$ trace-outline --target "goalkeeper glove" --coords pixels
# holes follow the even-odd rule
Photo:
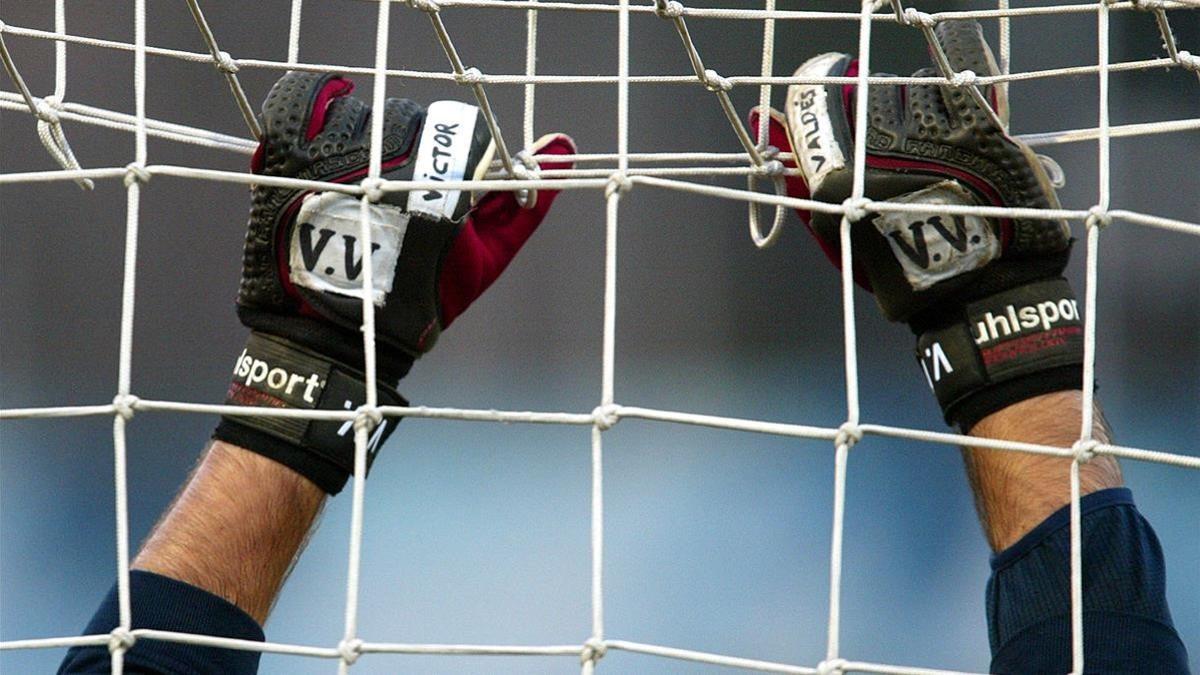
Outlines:
[[[365,403],[364,347],[361,333],[363,252],[360,240],[360,200],[350,195],[257,184],[251,187],[252,201],[237,308],[240,320],[252,332],[235,366],[227,404],[303,409],[348,410]],[[473,205],[469,196],[456,190],[388,192],[368,206],[377,344],[378,399],[382,405],[408,405],[391,386],[407,373],[415,359],[432,348],[439,335],[501,274],[547,213],[557,193],[544,190],[524,209],[511,192],[484,193]],[[369,169],[371,106],[350,95],[354,83],[339,76],[292,71],[276,81],[262,107],[264,135],[251,163],[254,174],[343,183],[360,182]],[[477,107],[451,101],[436,102],[427,109],[408,99],[388,98],[383,113],[382,178],[396,180],[450,181],[481,178],[490,165],[495,143]],[[236,415],[223,417],[213,436],[282,462],[333,495],[342,489],[355,465],[351,422]],[[574,154],[573,140],[563,134],[543,137],[532,152],[554,155]],[[368,467],[393,426],[384,420],[376,426],[369,442]],[[548,162],[542,168],[567,168],[568,162]]]
[[[869,212],[851,224],[855,281],[873,294],[888,320],[907,322],[917,336],[916,356],[948,422],[967,431],[986,415],[1028,397],[1081,386],[1082,326],[1075,298],[1062,273],[1068,261],[1072,241],[1066,221],[952,214],[939,210],[940,205],[1059,208],[1057,197],[1041,162],[1026,144],[1008,135],[964,88],[935,84],[870,86],[865,140],[854,138],[856,89],[853,85],[797,85],[789,87],[785,117],[769,110],[770,143],[785,152],[793,152],[801,175],[786,178],[790,196],[839,204],[852,195],[854,142],[866,141],[865,196],[873,201],[931,204],[918,212]],[[975,21],[943,21],[934,30],[953,70],[988,76],[999,72]],[[800,216],[830,259],[840,268],[839,215],[800,211]],[[859,64],[846,54],[827,53],[806,61],[796,72],[797,77],[856,76]],[[1001,88],[980,87],[1003,123],[1008,107]],[[913,74],[918,77],[937,76],[937,71],[928,67]],[[762,111],[753,110],[750,124],[757,126]]]

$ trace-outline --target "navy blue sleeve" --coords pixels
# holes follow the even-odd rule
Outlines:
[[[1162,675],[1187,675],[1187,652],[1174,627],[1165,596],[1165,565],[1162,550],[1150,524],[1138,512],[1129,489],[1116,488],[1096,492],[1082,498],[1083,621],[1085,672],[1090,674],[1151,673]],[[993,572],[987,588],[987,614],[992,655],[991,672],[1013,674],[1068,673],[1072,670],[1070,600],[1070,506],[1060,509],[1009,548],[997,554],[992,561]]]
[[[133,627],[202,634],[256,641],[264,641],[262,629],[251,617],[231,603],[202,589],[158,574],[134,570],[130,576],[131,604]],[[258,670],[259,652],[202,647],[142,638],[125,655],[125,672],[134,675],[253,675]],[[111,659],[107,646],[72,647],[57,671],[59,675],[110,673]],[[117,592],[113,586],[82,634],[108,634],[119,622]]]

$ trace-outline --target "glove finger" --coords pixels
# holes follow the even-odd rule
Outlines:
[[[397,175],[397,179],[410,176],[416,180],[442,182],[482,178],[490,166],[495,144],[481,110],[476,106],[453,100],[432,102],[419,124],[420,130],[412,170]],[[403,195],[396,194],[397,204],[405,205],[410,214],[421,215],[432,220],[446,219],[456,223],[462,221],[472,204],[471,193],[460,190],[439,189],[413,191]]]
[[[868,114],[869,132],[868,130],[869,147],[874,150],[895,148],[899,139],[903,137],[903,126],[905,97],[905,87],[901,85],[872,85],[869,89]],[[876,77],[891,77],[890,73],[875,73]]]
[[[934,29],[935,35],[945,54],[952,69],[956,72],[969,70],[980,76],[992,76],[1000,73],[992,51],[984,38],[980,24],[974,20],[946,20],[938,23]],[[964,119],[965,123],[983,123],[990,118],[964,87],[944,87],[943,91],[951,111],[957,116],[967,118],[978,118],[979,122],[974,119]],[[1007,98],[1003,88],[991,85],[980,86],[980,91],[1004,124],[1008,123],[1008,111]]]
[[[851,84],[795,84],[788,88],[786,109],[787,125],[797,164],[804,176],[806,189],[818,201],[838,203],[848,196],[853,178],[855,86]],[[795,70],[796,78],[821,77],[856,77],[859,63],[848,54],[831,52],[812,57]],[[841,269],[840,247],[837,235],[837,223],[841,220],[827,214],[801,213],[801,217],[826,256],[836,268]],[[855,264],[854,274],[856,281],[870,291],[870,286],[860,265]]]
[[[907,86],[907,101],[909,117],[914,127],[909,133],[923,140],[938,140],[957,126],[951,123],[951,114],[948,107],[945,93],[948,88],[940,85],[918,85]],[[935,68],[927,67],[914,72],[913,77],[935,77],[941,75]]]
[[[797,157],[797,164],[811,193],[819,195],[823,183],[832,176],[845,174],[853,157],[852,118],[853,88],[832,84],[795,84],[788,87],[785,112],[792,147]],[[858,64],[847,54],[830,52],[809,59],[794,72],[797,78],[854,76]]]
[[[974,129],[976,134],[991,135],[996,142],[983,146],[979,152],[998,153],[991,160],[999,165],[1008,160],[1005,180],[997,181],[1000,205],[1022,205],[1040,208],[1058,208],[1059,204],[1056,193],[1040,161],[1026,144],[1009,136],[1005,129],[997,129],[987,114],[965,88],[941,87],[952,121],[966,129]],[[979,24],[975,20],[941,21],[935,28],[935,34],[955,71],[971,70],[980,75],[994,75],[1000,72]],[[1011,254],[1043,255],[1064,250],[1069,246],[1069,228],[1064,221],[1049,221],[1037,219],[1016,219],[1002,222],[1007,251]],[[979,89],[1006,126],[1008,105],[1002,87],[986,86]]]
[[[485,194],[462,226],[443,263],[439,281],[439,302],[442,328],[446,328],[497,279],[540,224],[553,203],[558,191],[541,189],[532,208],[522,208],[513,192],[498,191]],[[531,153],[543,155],[572,155],[577,151],[573,140],[564,134],[555,134],[541,138],[531,149]],[[544,159],[538,164],[542,170],[564,169],[573,167],[573,162]]]
[[[287,175],[287,160],[302,146],[318,135],[326,125],[328,113],[333,102],[348,96],[354,90],[353,82],[335,74],[289,71],[273,85],[262,106],[263,136],[252,160],[252,171],[262,173],[270,168],[272,174]]]
[[[409,163],[417,140],[417,135],[423,123],[425,108],[420,104],[407,98],[388,98],[385,102],[385,117],[383,130],[382,171],[386,172],[394,168],[396,162],[403,164]],[[366,116],[355,123],[362,125],[368,124],[370,112],[368,108]],[[364,135],[364,142],[370,144],[369,133]]]

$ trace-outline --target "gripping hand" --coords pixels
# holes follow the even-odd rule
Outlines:
[[[870,86],[867,107],[865,197],[873,201],[930,205],[915,212],[871,211],[851,225],[855,280],[873,294],[887,319],[908,323],[918,337],[916,356],[948,420],[967,430],[986,414],[1034,395],[1081,386],[1082,332],[1076,301],[1063,275],[1072,243],[1066,221],[1040,218],[988,217],[949,212],[940,207],[983,206],[1059,209],[1058,199],[1042,164],[1029,147],[1006,133],[1007,103],[999,87],[979,87],[995,116],[964,87],[936,84]],[[787,179],[790,196],[840,204],[852,194],[856,89],[853,85],[794,85],[789,88],[785,116],[770,110],[770,142],[785,152],[793,151],[801,176]],[[975,21],[942,21],[934,31],[953,71],[988,76],[999,72]],[[840,266],[840,214],[800,212],[801,217],[833,263]],[[858,62],[845,54],[827,53],[808,60],[795,74],[799,77],[857,76]],[[939,76],[939,71],[928,67],[913,74],[918,77]],[[751,124],[758,124],[759,110],[751,113]]]
[[[237,303],[238,317],[253,332],[237,362],[227,404],[290,408],[347,410],[365,403],[362,326],[364,252],[361,240],[362,198],[337,192],[318,192],[263,183],[252,186],[252,202]],[[391,386],[407,373],[415,359],[432,348],[441,332],[496,280],[546,215],[557,193],[543,190],[523,209],[510,191],[474,195],[456,190],[383,191],[367,208],[371,231],[372,301],[375,315],[379,401],[384,405],[408,404]],[[383,114],[382,178],[392,180],[449,181],[481,179],[490,166],[495,144],[478,108],[453,101],[439,101],[426,108],[408,99],[389,98],[380,112],[352,95],[353,82],[339,76],[292,71],[275,83],[262,107],[263,137],[251,163],[254,174],[338,183],[360,183],[369,169],[371,114]],[[214,436],[277,459],[332,493],[341,489],[353,469],[353,435],[350,423],[236,416],[224,417]],[[576,151],[570,137],[555,135],[542,138],[532,152],[564,156]],[[371,435],[369,461],[392,429],[384,419]],[[567,162],[550,162],[542,168],[568,168]]]

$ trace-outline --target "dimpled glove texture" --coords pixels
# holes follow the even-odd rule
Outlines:
[[[253,329],[284,337],[362,370],[361,301],[355,297],[323,293],[291,284],[288,272],[288,248],[297,213],[308,191],[292,188],[254,185],[237,309],[242,322]],[[262,106],[264,136],[251,165],[255,174],[344,183],[355,183],[365,177],[369,161],[371,106],[350,95],[354,83],[335,75],[288,71],[273,87]],[[458,227],[455,222],[421,219],[420,226],[409,226],[404,241],[404,256],[397,268],[397,277],[384,305],[376,310],[379,367],[385,381],[395,382],[407,372],[414,357],[433,347],[428,337],[437,322],[436,289],[438,261],[448,247]],[[426,109],[412,100],[389,98],[385,104],[382,149],[383,178],[408,178],[402,171],[412,163]],[[386,193],[383,204],[403,205],[403,193]],[[486,127],[482,127],[482,145],[488,142]]]
[[[237,304],[239,319],[253,331],[236,362],[226,401],[229,405],[317,410],[355,410],[368,401],[362,332],[365,255],[361,240],[364,209],[371,232],[371,268],[378,376],[375,389],[380,406],[407,406],[407,401],[391,387],[407,373],[415,358],[431,349],[440,333],[494,282],[543,220],[557,193],[551,189],[534,193],[524,209],[511,191],[486,192],[474,203],[465,191],[441,188],[440,182],[480,179],[489,166],[495,143],[477,107],[453,101],[438,101],[426,108],[409,100],[387,98],[382,115],[382,179],[433,182],[433,189],[380,192],[374,202],[340,192],[271,185],[265,180],[252,186],[252,204]],[[350,95],[354,84],[338,75],[289,72],[276,82],[262,106],[263,137],[251,165],[255,175],[338,183],[357,183],[369,172],[372,108]],[[356,449],[350,422],[232,413],[223,417],[213,436],[281,462],[332,495],[340,491],[355,468]],[[543,137],[529,152],[542,155],[572,155],[576,151],[570,137],[559,134]],[[395,419],[374,420],[367,443],[367,467],[395,426]],[[547,161],[543,168],[568,168],[571,162]]]
[[[1044,169],[1031,149],[996,125],[965,88],[933,84],[869,86],[865,196],[872,200],[904,200],[904,196],[949,180],[966,189],[936,193],[947,203],[1009,207],[1056,208],[1060,205]],[[1058,277],[1067,263],[1071,239],[1065,220],[986,218],[986,226],[999,248],[980,262],[937,270],[943,277],[920,289],[906,276],[899,260],[904,255],[933,275],[938,261],[922,260],[923,247],[941,235],[922,214],[896,214],[891,229],[873,222],[880,214],[871,213],[852,227],[856,280],[874,293],[889,320],[910,322],[917,333],[940,322],[947,308],[1035,280]],[[789,180],[789,193],[799,197],[840,204],[851,195],[853,177],[855,86],[794,85],[788,92],[789,138],[779,132],[780,119],[774,118],[772,138],[783,149],[798,148],[804,180]],[[940,21],[934,31],[956,73],[970,70],[980,76],[999,74],[995,61],[976,21]],[[840,214],[801,213],[831,260],[840,265],[839,238]],[[857,76],[857,61],[844,54],[825,54],[810,61],[797,72],[809,76]],[[964,222],[945,214],[939,223],[954,245],[968,248],[980,242],[954,239],[964,234]],[[985,86],[979,89],[1004,118],[1008,106],[999,87]],[[941,76],[934,67],[915,71],[916,78]]]
[[[907,323],[918,337],[915,356],[949,423],[968,430],[985,415],[1032,396],[1081,386],[1082,328],[1077,303],[1062,273],[1069,259],[1071,240],[1067,222],[1055,219],[995,217],[954,213],[956,207],[1060,208],[1043,164],[1028,146],[1006,133],[1007,102],[999,87],[982,86],[979,92],[997,114],[995,120],[965,85],[929,84],[869,86],[865,139],[855,139],[856,85],[795,84],[789,87],[785,113],[752,110],[751,124],[757,126],[765,113],[770,143],[795,158],[784,162],[800,174],[784,176],[789,196],[841,205],[852,195],[855,141],[866,140],[865,197],[874,202],[930,205],[907,212],[850,211],[855,281],[872,293],[887,319]],[[998,68],[975,21],[941,21],[933,30],[959,83],[970,83],[969,70],[979,76],[997,75]],[[798,212],[829,258],[840,268],[840,213]],[[795,73],[798,78],[858,76],[858,63],[846,54],[826,53],[806,61]],[[941,77],[938,69],[924,67],[915,77]]]

